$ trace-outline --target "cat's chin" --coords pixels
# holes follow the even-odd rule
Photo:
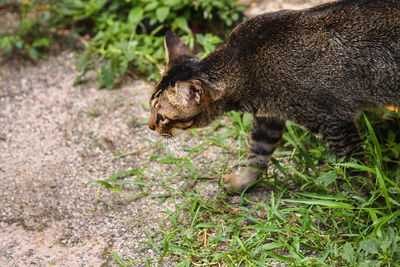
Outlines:
[[[171,132],[158,132],[159,135],[164,138],[168,139],[172,139],[176,137],[181,135],[181,134],[186,131],[185,130],[176,128],[173,128],[169,131]]]
[[[159,133],[163,138],[170,139],[174,137],[174,134],[170,133]]]
[[[185,132],[185,130],[176,128],[174,128],[171,130],[171,134],[173,137],[181,135]]]

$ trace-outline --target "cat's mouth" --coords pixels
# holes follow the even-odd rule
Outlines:
[[[160,135],[165,138],[172,138],[173,136],[173,134],[168,132],[159,132]]]
[[[191,119],[191,120],[185,122],[181,127],[182,128],[176,128],[179,130],[186,130],[192,128],[195,122],[195,119]]]
[[[160,129],[155,129],[159,134],[161,136],[165,138],[171,138],[173,137],[180,132],[182,132],[191,128],[195,125],[195,118],[192,118],[192,119],[184,121],[183,120],[179,121],[179,127],[178,125],[174,127],[171,128],[167,131]]]

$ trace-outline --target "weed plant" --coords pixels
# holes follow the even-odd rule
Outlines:
[[[98,89],[104,87],[112,89],[117,78],[125,73],[129,69],[146,76],[148,80],[157,80],[160,76],[157,71],[165,64],[165,52],[163,46],[163,41],[166,30],[172,30],[181,36],[191,49],[195,48],[203,51],[200,56],[215,49],[215,45],[222,41],[218,36],[206,31],[206,29],[213,29],[213,33],[225,33],[227,28],[231,27],[233,23],[239,20],[242,7],[234,4],[234,0],[215,1],[205,0],[198,1],[180,0],[163,0],[159,1],[139,0],[93,0],[89,1],[77,0],[64,0],[62,6],[61,13],[72,20],[77,31],[90,36],[88,41],[83,40],[85,51],[77,65],[77,70],[82,72],[76,80],[77,84],[89,69],[97,71],[99,79]],[[92,29],[84,26],[84,25],[93,25]],[[97,69],[100,64],[102,68]]]
[[[55,15],[54,4],[58,1],[52,0],[30,0],[22,1],[19,5],[17,1],[0,0],[0,10],[2,15],[7,11],[17,13],[19,18],[16,29],[8,29],[4,32],[0,32],[0,50],[4,51],[6,55],[10,56],[15,53],[21,53],[28,56],[31,60],[46,59],[48,55],[47,52],[54,40],[58,18]]]
[[[76,67],[80,73],[76,79],[75,84],[79,83],[85,76],[87,72],[93,70],[98,74],[98,88],[113,89],[117,79],[127,72],[144,76],[153,81],[160,77],[159,71],[165,63],[165,52],[163,46],[164,35],[167,30],[171,30],[178,34],[191,48],[199,52],[199,56],[202,57],[213,50],[228,30],[243,17],[241,12],[244,6],[235,4],[236,0],[225,0],[221,1],[203,0],[193,1],[187,0],[61,0],[27,0],[16,6],[20,13],[20,23],[16,30],[0,35],[0,48],[10,55],[19,51],[26,52],[32,60],[47,57],[46,50],[53,41],[55,34],[68,30],[80,35],[79,39],[85,48]],[[9,7],[8,0],[0,0],[0,7]]]

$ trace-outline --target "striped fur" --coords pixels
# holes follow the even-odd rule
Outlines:
[[[227,188],[228,190],[233,191],[237,190],[242,191],[249,185],[261,177],[262,174],[259,170],[265,171],[267,168],[267,164],[278,143],[281,138],[285,125],[285,121],[275,117],[254,117],[252,129],[251,140],[248,165],[240,174],[234,175],[228,175],[224,177],[224,182],[232,186],[232,188]]]
[[[324,142],[337,157],[343,157],[344,155],[347,159],[351,156],[356,157],[360,156],[356,153],[363,151],[360,145],[361,139],[358,130],[354,121],[343,121],[338,119],[326,124],[321,128],[321,132],[322,138]]]
[[[248,19],[233,30],[226,43],[203,59],[198,59],[175,34],[167,32],[165,42],[168,60],[164,74],[150,101],[151,113],[148,126],[165,137],[172,137],[174,130],[204,127],[228,111],[252,112],[255,116],[249,158],[249,165],[241,174],[225,176],[224,180],[231,188],[241,191],[262,175],[256,169],[264,170],[281,136],[285,120],[289,120],[306,128],[319,136],[336,156],[349,158],[361,150],[360,139],[354,120],[361,111],[380,107],[400,105],[400,0],[342,0],[304,10],[288,10],[264,14]]]

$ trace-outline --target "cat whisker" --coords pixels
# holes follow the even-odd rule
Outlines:
[[[185,157],[186,154],[183,149],[181,143],[182,145],[182,139],[178,137],[176,137],[172,139],[164,139],[163,142],[164,146],[167,148],[168,152],[172,156],[176,158],[181,158]]]

